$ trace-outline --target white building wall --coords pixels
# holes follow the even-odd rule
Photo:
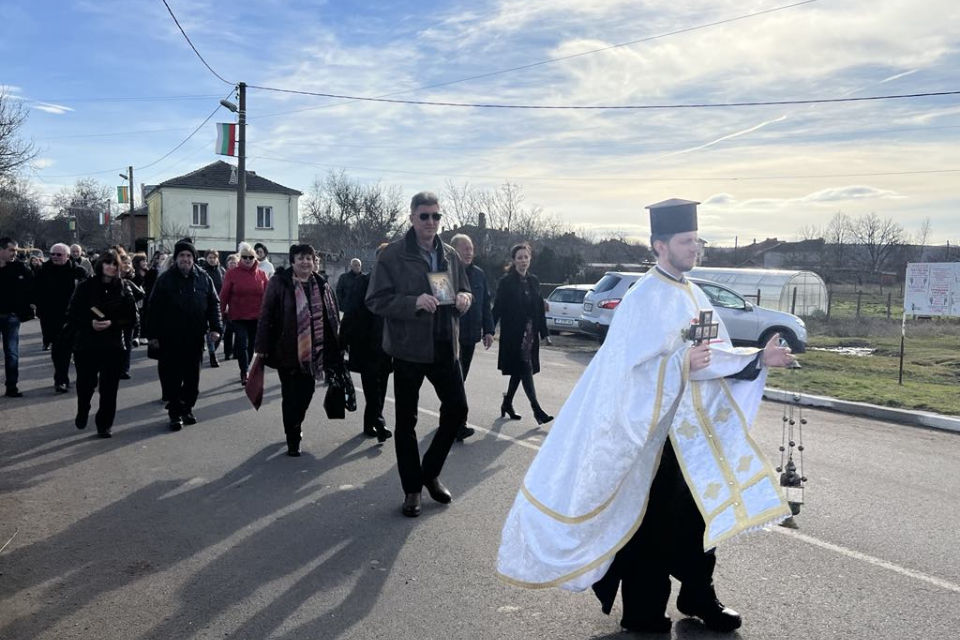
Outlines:
[[[153,237],[151,250],[163,243],[169,251],[176,240],[172,235],[192,237],[198,250],[236,251],[236,192],[164,187],[151,194],[151,199],[160,198],[159,221],[151,221],[150,227]],[[245,240],[251,244],[261,242],[267,246],[271,253],[271,261],[287,254],[290,245],[296,242],[299,236],[298,211],[298,196],[257,192],[247,192],[245,204]],[[273,228],[257,228],[257,209],[261,206],[273,207]],[[193,225],[193,203],[207,203],[207,226]],[[154,207],[150,208],[150,215],[154,216]]]

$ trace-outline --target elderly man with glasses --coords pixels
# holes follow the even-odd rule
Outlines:
[[[50,248],[50,260],[43,264],[36,277],[37,314],[40,320],[44,351],[52,348],[51,355],[54,366],[54,388],[57,393],[66,393],[69,386],[69,371],[72,349],[72,336],[67,335],[61,336],[67,314],[69,304],[78,283],[87,279],[88,275],[84,268],[70,260],[70,249],[66,244],[58,243]]]
[[[394,359],[396,410],[395,444],[401,481],[405,495],[402,511],[409,518],[421,514],[421,492],[424,485],[435,501],[446,504],[453,498],[438,478],[445,460],[462,424],[466,421],[468,409],[459,362],[459,316],[467,312],[473,301],[469,281],[463,263],[455,250],[442,242],[437,235],[442,217],[437,196],[429,191],[415,194],[411,202],[410,229],[404,237],[390,244],[381,251],[374,265],[366,297],[367,307],[375,314],[384,317],[383,351]],[[416,432],[419,392],[425,378],[429,380],[441,402],[439,427],[421,463]],[[442,287],[453,292],[448,304],[441,304],[436,294]]]

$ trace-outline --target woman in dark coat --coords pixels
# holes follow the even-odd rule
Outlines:
[[[344,302],[344,313],[340,329],[340,343],[349,353],[348,366],[350,370],[360,374],[365,403],[363,433],[369,437],[376,437],[381,444],[392,436],[382,414],[390,374],[392,370],[392,359],[382,350],[383,330],[383,318],[375,315],[367,308],[365,301],[370,275],[361,273],[355,277]]]
[[[78,406],[75,424],[78,429],[84,429],[87,425],[93,394],[99,388],[100,400],[95,419],[98,435],[109,439],[116,411],[116,397],[125,358],[124,330],[134,325],[137,317],[136,304],[133,294],[120,278],[121,259],[115,250],[111,249],[104,252],[96,263],[93,276],[78,285],[71,300],[67,313],[67,325],[75,336],[73,348],[77,376],[76,385]]]
[[[289,256],[291,267],[278,272],[271,278],[264,294],[255,342],[255,352],[267,366],[277,369],[281,381],[282,415],[289,456],[299,456],[303,421],[318,382],[323,380],[328,369],[343,365],[343,354],[338,344],[339,312],[332,290],[321,276],[313,272],[315,250],[308,244],[291,245]]]
[[[554,419],[542,409],[537,399],[533,376],[540,371],[539,354],[539,338],[548,339],[549,332],[546,325],[544,300],[541,296],[537,277],[529,273],[532,249],[525,243],[513,246],[511,250],[512,263],[506,275],[500,279],[493,308],[494,324],[500,323],[498,366],[503,375],[510,375],[509,385],[501,406],[501,417],[508,416],[512,419],[521,419],[513,410],[513,399],[518,387],[522,384],[538,424],[545,424]]]

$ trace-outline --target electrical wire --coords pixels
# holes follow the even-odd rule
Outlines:
[[[218,94],[210,94],[206,95],[159,96],[121,97],[81,98],[69,98],[43,99],[29,98],[30,101],[44,103],[73,102],[147,102],[166,101],[185,100],[204,100],[218,97]]]
[[[235,83],[228,81],[218,74],[206,61],[194,45],[179,22],[166,0],[161,0],[167,9],[170,15],[176,24],[182,34],[196,55],[212,74],[225,83],[229,85],[235,85]]]
[[[427,85],[380,95],[374,97],[378,99],[452,85],[469,81],[486,78],[572,59],[610,50],[665,38],[672,36],[691,32],[785,10],[816,2],[820,0],[804,0],[804,1],[699,25],[684,28],[665,33],[607,46],[600,48],[504,69],[494,71],[459,79],[435,84]],[[337,104],[328,104],[323,106],[287,111],[275,112],[259,115],[258,119],[280,115],[323,109]]]
[[[407,100],[356,96],[306,91],[248,84],[248,88],[276,92],[332,98],[344,100],[410,105],[483,109],[550,110],[554,111],[569,110],[660,110],[778,106],[846,103],[960,95],[960,90],[951,91],[857,97],[795,100],[733,102],[719,103],[693,103],[630,105],[535,105],[484,103],[462,103],[456,102]]]
[[[729,176],[710,178],[687,177],[683,176],[655,178],[635,177],[612,178],[588,176],[543,177],[539,176],[508,176],[512,180],[528,182],[548,181],[625,182],[726,182],[804,179],[819,179],[896,176],[950,173],[959,173],[960,169],[934,169],[913,171],[839,174],[785,175],[763,176]],[[503,180],[505,176],[453,174],[370,167],[356,167],[333,164],[316,163],[272,156],[249,156],[248,159],[259,159],[326,168],[340,169],[385,174],[402,174],[489,180]]]

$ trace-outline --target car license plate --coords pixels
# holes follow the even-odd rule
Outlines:
[[[555,318],[554,323],[558,325],[573,325],[574,323],[573,319],[559,318]]]
[[[584,312],[586,312],[591,311],[593,307],[593,303],[584,303],[583,308]]]

